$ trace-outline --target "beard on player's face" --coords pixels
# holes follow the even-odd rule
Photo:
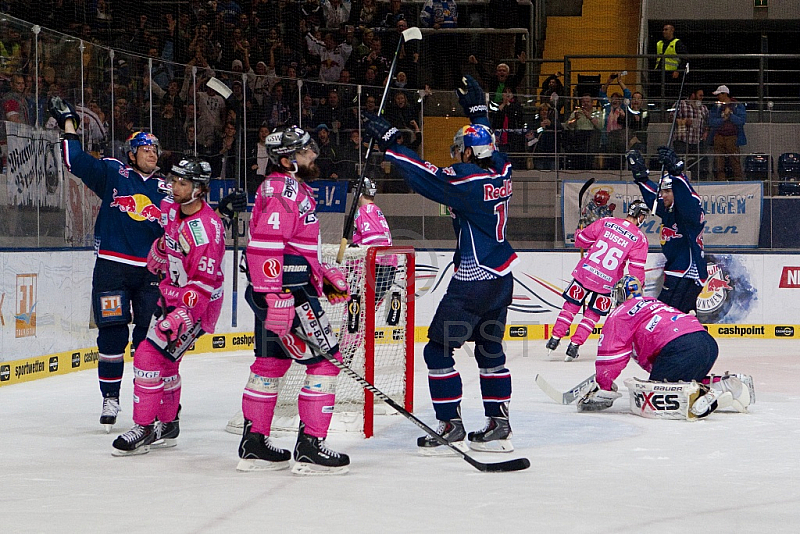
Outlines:
[[[319,178],[320,174],[320,169],[314,161],[309,164],[298,165],[298,169],[296,173],[297,177],[308,183],[312,182]]]

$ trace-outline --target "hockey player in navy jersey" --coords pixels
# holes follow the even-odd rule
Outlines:
[[[133,322],[132,346],[134,350],[145,337],[159,297],[158,280],[146,267],[151,244],[163,235],[160,204],[169,190],[157,166],[160,149],[159,141],[153,134],[139,131],[131,135],[126,143],[127,163],[112,158],[96,159],[82,149],[76,130],[80,120],[73,107],[58,97],[52,97],[47,108],[63,130],[62,155],[66,168],[84,182],[102,201],[95,225],[95,249],[97,257],[92,278],[92,306],[98,330],[98,372],[103,401],[100,423],[110,432],[118,417],[120,388],[124,365],[123,357],[130,338],[129,323]]]
[[[442,169],[420,158],[414,151],[396,143],[398,131],[382,118],[371,114],[365,115],[367,133],[376,139],[387,160],[397,167],[410,187],[425,197],[450,207],[457,243],[454,259],[454,273],[445,295],[439,305],[428,332],[429,341],[424,349],[424,358],[429,371],[429,387],[436,416],[439,421],[438,433],[456,446],[466,448],[465,437],[473,450],[500,452],[513,451],[508,407],[511,395],[511,378],[502,344],[508,307],[512,301],[513,283],[512,268],[518,258],[505,236],[509,202],[512,194],[511,167],[506,155],[496,150],[488,119],[484,92],[472,77],[465,76],[457,90],[458,98],[471,124],[458,129],[450,153],[458,163]],[[475,342],[475,358],[480,370],[480,384],[487,424],[482,430],[466,434],[461,416],[462,380],[455,367],[454,350],[468,341]],[[452,454],[451,450],[425,435],[417,443],[421,453],[427,455]]]
[[[659,159],[666,171],[660,185],[648,179],[649,172],[639,151],[632,150],[627,155],[630,168],[644,200],[651,207],[657,198],[656,213],[662,220],[660,235],[662,251],[666,258],[663,287],[658,297],[659,300],[685,313],[696,310],[696,301],[708,277],[706,260],[704,255],[703,234],[705,223],[705,215],[700,196],[696,193],[683,172],[684,164],[670,147],[658,147]]]

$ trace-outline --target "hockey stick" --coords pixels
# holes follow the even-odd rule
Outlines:
[[[585,182],[581,188],[579,192],[579,196],[578,200],[579,206],[579,218],[583,218],[582,217],[582,209],[583,207],[585,194],[595,181],[594,176]],[[580,248],[581,259],[584,255],[584,249]],[[579,228],[583,228],[582,224],[579,219]]]
[[[583,395],[591,384],[595,382],[595,374],[589,377],[569,390],[563,393],[559,391],[545,380],[541,375],[536,374],[535,381],[545,394],[557,403],[565,405],[570,404]]]
[[[507,472],[524,470],[530,467],[530,461],[525,457],[496,463],[483,463],[470,456],[448,441],[419,419],[405,409],[349,367],[327,352],[320,350],[313,351],[319,354],[351,378],[412,422],[434,439],[441,445],[446,446],[455,452],[471,465],[482,472]]]
[[[687,61],[684,71],[677,99],[674,106],[674,113],[666,147],[671,147],[672,145],[680,101],[681,101],[686,77],[689,71],[689,64]],[[659,176],[659,182],[651,212],[651,213],[655,214],[664,174],[665,167],[665,163],[662,163]]]
[[[159,287],[160,298],[160,302],[162,313],[162,317],[166,318],[168,313],[167,309],[166,300],[163,293],[161,292]],[[177,339],[171,339],[171,336],[167,335],[167,350],[171,353],[173,352]],[[165,274],[163,272],[159,272],[158,276],[159,284],[165,278]]]
[[[358,201],[363,191],[363,183],[369,159],[376,139],[370,138],[361,171],[353,193],[353,201],[344,224],[343,233],[336,261],[340,265],[343,260],[348,241],[353,231],[354,221],[355,215],[358,208]],[[418,27],[410,27],[401,33],[401,37],[398,41],[397,47],[388,73],[386,82],[380,103],[376,115],[380,116],[382,115],[396,65],[403,43],[415,40],[422,40],[422,33]]]

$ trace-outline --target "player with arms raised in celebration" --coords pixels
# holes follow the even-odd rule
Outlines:
[[[135,350],[146,335],[159,298],[158,279],[145,268],[151,244],[163,235],[160,205],[168,190],[157,166],[160,149],[159,140],[151,133],[135,132],[126,140],[125,149],[128,160],[127,164],[112,158],[97,159],[82,150],[76,130],[80,120],[73,107],[56,96],[48,102],[48,110],[63,130],[62,155],[67,169],[82,180],[102,200],[95,225],[95,248],[97,257],[92,278],[92,304],[95,322],[98,328],[98,373],[103,402],[100,422],[109,433],[118,418],[120,389],[124,366],[124,355],[130,336],[128,324],[133,322],[132,345]]]
[[[572,272],[573,280],[563,294],[565,302],[553,328],[553,332],[545,347],[550,351],[555,350],[570,327],[575,316],[585,303],[583,317],[572,336],[566,352],[565,361],[572,361],[578,357],[579,348],[592,332],[598,320],[610,311],[612,304],[610,295],[614,285],[623,275],[627,264],[628,272],[640,279],[644,279],[648,245],[647,238],[639,228],[651,211],[642,200],[635,200],[630,204],[625,219],[611,217],[599,219],[585,226],[586,222],[582,220],[575,234],[575,246],[588,250]]]
[[[211,174],[211,167],[206,161],[190,158],[181,161],[171,169],[168,178],[171,184],[173,200],[165,214],[165,235],[152,243],[146,267],[155,275],[165,275],[159,284],[163,308],[161,314],[154,317],[146,339],[138,347],[134,356],[134,385],[133,428],[113,441],[114,456],[145,454],[149,449],[175,446],[179,430],[178,418],[181,389],[180,363],[183,355],[203,333],[213,333],[222,307],[223,293],[224,228],[219,218],[205,201]]]
[[[680,161],[674,151],[667,147],[658,147],[659,159],[667,172],[662,179],[660,185],[648,180],[649,172],[640,153],[634,150],[628,153],[628,161],[634,178],[647,205],[652,206],[658,197],[655,214],[662,219],[661,232],[662,251],[666,258],[663,287],[657,299],[686,313],[696,309],[696,301],[708,277],[703,242],[703,229],[705,225],[705,215],[700,196],[696,193],[683,172],[684,162]]]
[[[489,125],[484,92],[472,77],[465,76],[457,91],[459,100],[471,123],[456,133],[450,155],[459,162],[450,167],[439,168],[397,143],[398,130],[381,117],[365,113],[367,133],[376,139],[387,160],[398,167],[405,180],[413,190],[434,201],[450,206],[458,243],[454,258],[454,274],[446,293],[438,307],[428,332],[429,342],[425,345],[424,356],[429,374],[429,388],[439,426],[437,432],[448,441],[459,447],[465,447],[464,440],[468,438],[470,447],[476,450],[502,452],[513,451],[508,409],[513,385],[502,344],[508,307],[512,301],[513,291],[512,268],[518,258],[505,236],[509,202],[512,194],[511,167],[506,155],[497,151]],[[454,350],[468,341],[475,341],[475,358],[480,370],[480,384],[487,424],[483,429],[466,435],[461,415],[462,381],[455,367]],[[417,444],[422,455],[454,454],[430,436],[419,437]]]
[[[348,472],[349,456],[327,448],[325,441],[332,416],[339,369],[319,354],[323,350],[341,361],[337,338],[318,300],[323,291],[333,304],[346,302],[349,296],[346,280],[342,272],[319,261],[319,223],[315,211],[314,193],[309,184],[320,175],[315,160],[320,151],[308,133],[296,127],[275,130],[264,140],[273,169],[258,188],[250,222],[250,239],[246,251],[249,282],[245,296],[255,314],[255,360],[241,400],[245,422],[240,445],[238,471],[283,469],[289,466],[290,452],[273,444],[270,435],[280,379],[288,370],[293,360],[305,365],[307,377],[298,397],[300,426],[294,452],[295,465],[291,471],[301,475],[321,475],[342,474]]]

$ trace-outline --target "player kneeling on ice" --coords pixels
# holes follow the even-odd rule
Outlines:
[[[320,151],[308,133],[296,126],[277,130],[268,135],[265,142],[272,169],[258,188],[250,222],[250,240],[246,249],[249,283],[244,296],[255,313],[255,361],[243,393],[242,406],[245,421],[240,445],[238,471],[283,469],[289,466],[290,452],[273,444],[270,435],[279,383],[294,361],[306,366],[306,379],[298,397],[299,430],[294,452],[293,472],[302,475],[342,474],[348,472],[349,456],[327,448],[325,441],[333,413],[339,369],[321,355],[323,351],[342,361],[337,338],[318,300],[322,293],[335,305],[349,299],[347,282],[342,271],[319,262],[319,224],[315,211],[315,195],[309,184],[319,176],[319,167],[314,163]]]
[[[173,201],[164,218],[166,223],[164,236],[153,242],[146,266],[154,274],[164,275],[159,285],[163,310],[154,316],[145,340],[139,345],[134,355],[134,383],[133,428],[115,439],[113,446],[115,456],[143,454],[154,448],[175,446],[178,435],[181,386],[179,367],[183,355],[202,334],[214,332],[223,301],[223,260],[225,249],[223,224],[205,200],[211,175],[210,164],[199,159],[188,158],[173,166],[168,176],[172,189]]]
[[[592,332],[600,317],[607,315],[613,304],[610,296],[615,283],[621,278],[627,264],[629,273],[639,279],[644,279],[648,245],[647,238],[639,228],[651,212],[643,201],[635,200],[630,204],[625,219],[610,217],[592,221],[582,220],[575,234],[575,246],[587,250],[572,273],[573,281],[563,293],[565,302],[553,328],[553,334],[545,346],[549,351],[556,350],[561,339],[568,331],[575,316],[584,304],[583,318],[576,328],[567,348],[565,362],[574,361],[578,356],[578,350]]]
[[[419,158],[415,152],[397,143],[398,131],[380,116],[364,113],[366,132],[377,141],[387,160],[397,167],[410,187],[428,199],[449,206],[458,243],[454,258],[454,273],[445,295],[440,302],[428,332],[429,341],[423,352],[429,375],[429,388],[436,416],[439,421],[438,434],[457,447],[465,447],[465,437],[474,451],[509,452],[513,450],[508,407],[511,395],[512,383],[503,347],[507,309],[512,301],[513,287],[512,267],[517,261],[517,255],[506,239],[506,219],[512,191],[511,166],[506,155],[495,149],[494,135],[489,127],[485,95],[479,84],[470,76],[465,76],[457,90],[459,101],[471,124],[463,127],[456,133],[450,155],[458,162],[448,168],[440,168]],[[479,367],[481,392],[487,424],[482,430],[466,434],[461,416],[462,380],[455,367],[454,350],[468,341],[475,342],[475,360]],[[430,436],[422,436],[417,441],[420,453],[427,455],[454,454],[452,450]]]
[[[636,405],[641,407],[641,415],[649,417],[684,418],[705,417],[718,408],[730,407],[745,408],[750,402],[749,388],[733,383],[740,378],[729,375],[722,381],[707,376],[718,356],[718,344],[695,317],[673,308],[654,298],[643,296],[641,284],[637,278],[626,274],[615,286],[614,295],[617,305],[604,324],[598,347],[596,363],[596,385],[578,403],[578,411],[597,411],[609,408],[620,395],[614,382],[632,357],[646,371],[650,372],[649,382],[626,381],[633,396],[639,395]],[[670,393],[670,398],[660,397],[658,402],[653,402],[654,394]]]

